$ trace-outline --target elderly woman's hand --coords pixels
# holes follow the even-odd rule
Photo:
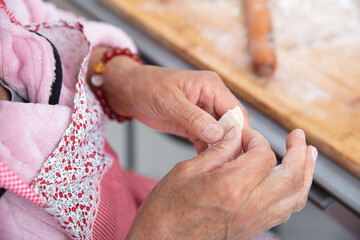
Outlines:
[[[237,126],[227,134],[222,142],[216,144],[193,159],[179,163],[159,182],[142,205],[139,210],[126,239],[248,239],[278,224],[286,222],[292,212],[302,209],[305,205],[313,174],[314,164],[317,152],[315,148],[306,145],[304,133],[300,130],[293,131],[288,137],[286,144],[287,152],[281,164],[275,167],[276,161],[275,156],[266,140],[257,132],[248,128],[243,130],[243,139],[239,130]],[[241,145],[245,154],[241,154]]]
[[[316,149],[306,145],[304,133],[300,130],[292,131],[287,140],[287,152],[281,164],[275,167],[276,159],[267,141],[258,133],[250,128],[246,110],[242,108],[245,118],[245,127],[242,133],[236,126],[224,137],[224,130],[216,121],[228,110],[241,105],[215,73],[204,71],[187,71],[161,68],[153,66],[143,66],[122,55],[109,61],[103,74],[105,81],[103,88],[110,105],[118,114],[135,117],[153,128],[186,137],[193,141],[197,150],[202,153],[197,157],[180,163],[160,181],[140,208],[128,234],[127,239],[248,239],[280,223],[287,221],[291,213],[304,208],[312,179]],[[101,55],[102,51],[100,47],[93,52],[92,60]],[[207,144],[215,144],[210,148],[203,152],[207,148]]]
[[[105,81],[103,88],[107,99],[112,109],[120,115],[136,117],[140,121],[149,126],[155,129],[166,132],[189,138],[195,144],[195,148],[200,152],[207,148],[207,144],[213,144],[221,140],[225,133],[223,128],[217,121],[226,111],[240,105],[245,116],[245,125],[249,126],[249,123],[246,110],[242,107],[240,103],[228,89],[221,80],[218,75],[213,72],[205,71],[192,71],[169,69],[158,67],[141,65],[126,56],[121,56],[114,58],[107,63],[105,72],[103,74]],[[99,48],[94,50],[92,60],[100,57],[104,49]]]

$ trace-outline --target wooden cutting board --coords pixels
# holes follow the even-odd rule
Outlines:
[[[252,73],[247,47],[247,29],[244,23],[242,0],[102,0],[100,1],[136,25],[200,69],[210,69],[220,74],[226,85],[239,96],[288,129],[301,128],[306,132],[308,141],[329,157],[360,177],[360,1],[354,0],[269,0],[272,15],[275,41],[277,45],[278,68],[271,78],[259,78]]]

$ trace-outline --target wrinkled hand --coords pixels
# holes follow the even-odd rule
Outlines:
[[[249,123],[246,110],[242,107],[240,103],[223,83],[218,75],[213,72],[207,71],[188,71],[141,65],[129,58],[123,56],[121,57],[115,57],[106,64],[106,69],[103,74],[105,81],[103,88],[107,99],[112,109],[121,115],[135,117],[143,123],[155,129],[166,132],[189,138],[194,144],[198,152],[207,148],[207,144],[213,144],[221,140],[225,133],[222,127],[217,121],[226,111],[240,105],[245,116],[245,125],[249,127]],[[93,55],[96,55],[96,51],[93,51]],[[102,53],[102,49],[97,50]]]
[[[243,130],[243,139],[239,130],[237,126],[227,134],[222,142],[216,144],[196,157],[178,164],[159,182],[139,209],[126,239],[249,239],[262,232],[278,224],[286,222],[292,212],[302,209],[305,205],[312,180],[315,159],[317,152],[315,148],[306,145],[304,133],[300,130],[293,131],[288,137],[286,144],[287,152],[280,165],[275,167],[276,161],[275,156],[266,140],[257,132],[248,128]],[[245,154],[240,155],[242,145]]]

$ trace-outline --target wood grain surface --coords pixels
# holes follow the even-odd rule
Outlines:
[[[242,0],[99,0],[104,4],[121,15],[179,55],[200,69],[209,69],[217,72],[232,91],[289,130],[299,127],[306,132],[308,142],[316,146],[319,150],[360,178],[360,18],[360,2],[356,0],[269,0],[277,57],[277,69],[271,77],[261,78],[253,74],[248,52],[247,31],[244,16],[244,8]]]

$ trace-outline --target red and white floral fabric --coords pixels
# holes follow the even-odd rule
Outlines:
[[[111,163],[111,159],[104,153],[103,124],[103,113],[101,107],[94,97],[90,90],[86,88],[86,73],[88,58],[88,54],[81,64],[75,91],[73,114],[70,125],[66,130],[59,144],[59,145],[44,164],[39,175],[34,179],[33,186],[35,191],[46,205],[45,210],[55,217],[71,237],[81,239],[91,239],[92,227],[96,216],[99,203],[100,187],[100,182],[104,173],[108,168]],[[43,36],[47,37],[57,46],[62,49],[74,48],[77,58],[72,58],[75,64],[79,63],[78,58],[84,55],[84,51],[89,54],[89,44],[82,33],[81,25],[75,23],[59,22],[55,22],[45,24],[29,26],[29,29],[40,32]],[[71,43],[66,39],[72,39]]]

